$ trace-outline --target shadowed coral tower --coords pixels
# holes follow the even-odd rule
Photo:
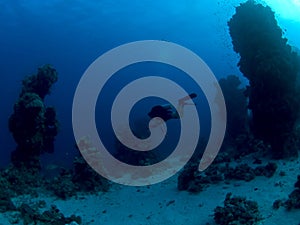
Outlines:
[[[24,79],[22,83],[23,85],[19,98],[15,104],[13,113],[9,119],[9,129],[13,136],[17,144],[16,150],[11,154],[11,160],[15,167],[20,167],[24,166],[28,168],[34,168],[39,170],[40,168],[39,156],[44,152],[52,153],[54,149],[53,143],[58,131],[58,122],[56,118],[56,112],[54,108],[45,106],[44,101],[45,96],[49,94],[51,87],[57,80],[57,73],[55,69],[49,65],[45,65],[38,69],[38,74],[30,76]]]
[[[293,156],[297,156],[297,137],[294,130],[295,124],[299,114],[299,94],[296,85],[297,74],[300,72],[299,57],[287,43],[287,39],[283,37],[283,33],[281,29],[278,25],[273,12],[270,7],[255,3],[253,0],[249,0],[236,8],[236,12],[228,23],[234,49],[240,56],[239,66],[240,70],[249,81],[250,85],[247,91],[249,99],[249,108],[252,113],[252,131],[255,136],[270,144],[272,148],[272,153],[275,158],[280,158]]]

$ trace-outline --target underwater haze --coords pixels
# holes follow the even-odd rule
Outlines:
[[[1,83],[5,84],[1,89],[1,94],[4,103],[1,120],[2,128],[1,143],[5,150],[0,163],[6,165],[9,161],[10,151],[14,149],[14,142],[6,128],[7,120],[12,111],[13,105],[17,98],[22,79],[26,76],[34,73],[36,68],[46,63],[53,64],[59,73],[59,81],[55,86],[52,94],[46,99],[50,104],[56,106],[61,125],[61,132],[57,138],[56,145],[58,149],[65,149],[54,153],[65,162],[68,153],[72,155],[72,145],[73,137],[71,125],[71,108],[72,100],[76,86],[80,78],[89,65],[98,57],[105,52],[124,43],[141,40],[163,40],[177,43],[190,49],[200,56],[208,65],[218,78],[233,74],[241,74],[236,66],[239,57],[233,52],[227,26],[227,21],[234,12],[234,8],[241,1],[199,1],[195,0],[181,1],[133,1],[129,3],[125,1],[45,1],[41,2],[35,1],[10,1],[0,0],[1,10],[1,50],[0,55],[2,63],[1,74]],[[279,17],[279,21],[286,28],[286,34],[293,45],[299,46],[298,21]]]
[[[211,69],[217,78],[224,77],[231,74],[241,74],[236,66],[238,59],[238,55],[232,51],[231,41],[228,31],[227,23],[240,1],[199,1],[195,0],[181,1],[133,1],[129,2],[123,1],[25,1],[18,0],[14,1],[0,0],[1,18],[0,22],[1,32],[1,84],[2,82],[1,95],[4,102],[1,119],[2,129],[1,142],[4,150],[1,159],[1,165],[8,165],[10,152],[16,147],[6,125],[19,92],[22,79],[26,76],[35,73],[37,67],[47,63],[53,65],[59,73],[59,80],[46,100],[51,105],[56,107],[60,123],[60,131],[55,143],[56,147],[55,156],[58,161],[65,162],[72,159],[74,153],[73,144],[74,140],[72,131],[71,118],[72,101],[76,86],[87,67],[98,57],[110,49],[129,42],[141,40],[163,40],[173,42],[188,48],[200,56]],[[291,43],[296,46],[300,46],[298,27],[298,21],[282,18],[277,17],[286,30],[286,35]]]
[[[59,73],[59,78],[51,93],[45,100],[56,107],[60,123],[60,131],[55,143],[56,147],[55,156],[58,161],[64,162],[72,159],[74,152],[73,146],[75,142],[73,136],[71,122],[71,112],[74,93],[79,80],[89,65],[99,56],[114,47],[129,42],[141,40],[163,40],[177,43],[190,49],[200,56],[210,67],[218,78],[239,73],[236,67],[237,56],[232,50],[226,24],[228,19],[233,12],[235,3],[228,3],[220,1],[133,1],[129,2],[123,1],[1,1],[1,52],[2,70],[1,83],[5,84],[1,90],[4,103],[1,120],[2,127],[1,144],[6,150],[1,158],[1,164],[7,165],[10,153],[15,147],[14,142],[7,128],[7,120],[12,112],[13,106],[19,93],[21,82],[24,77],[35,73],[36,68],[46,63],[53,65]]]
[[[285,72],[295,79],[292,83],[299,83],[300,59],[300,0],[160,0],[42,0],[0,0],[0,71],[1,97],[0,138],[1,149],[0,166],[1,171],[0,189],[13,180],[11,187],[20,185],[20,189],[12,190],[13,194],[0,194],[0,200],[6,203],[0,203],[0,224],[13,224],[73,224],[150,224],[225,224],[260,224],[259,221],[269,218],[264,224],[299,224],[300,181],[298,152],[300,148],[300,111],[292,115],[286,110],[287,124],[295,127],[296,150],[287,157],[278,157],[268,153],[280,145],[277,136],[265,135],[269,130],[256,125],[270,118],[270,124],[282,116],[271,116],[271,108],[281,108],[271,104],[269,111],[255,106],[258,100],[270,95],[264,93],[255,99],[254,87],[264,86],[255,75],[263,71],[256,59],[263,57],[259,50],[252,62],[248,57],[251,51],[246,46],[259,35],[253,33],[249,36],[242,34],[235,35],[234,29],[244,29],[235,21],[228,23],[237,12],[235,8],[246,2],[270,7],[282,32],[283,48],[281,58],[266,53],[269,66],[285,64],[277,70],[288,68]],[[180,136],[180,123],[175,117],[167,122],[168,134],[156,151],[141,156],[131,152],[118,141],[111,124],[111,106],[120,89],[135,79],[145,76],[162,76],[180,84],[188,94],[197,93],[191,102],[195,104],[201,126],[198,146],[191,167],[187,166],[178,174],[163,183],[141,187],[128,187],[113,183],[94,173],[79,154],[80,144],[75,140],[72,124],[72,105],[77,86],[89,66],[99,57],[110,50],[124,44],[144,40],[156,40],[180,45],[197,54],[208,66],[221,86],[227,106],[227,131],[221,151],[223,155],[216,160],[222,167],[213,167],[204,175],[198,171],[198,156],[202,153],[210,135],[212,118],[205,93],[186,73],[173,66],[150,62],[131,65],[117,72],[107,83],[99,95],[95,112],[97,130],[104,144],[117,159],[135,165],[155,164],[171,154]],[[44,129],[35,138],[36,143],[43,143],[43,149],[35,155],[38,159],[12,153],[19,150],[22,142],[27,149],[29,140],[21,140],[27,131],[21,132],[18,123],[22,118],[22,113],[18,108],[27,89],[41,88],[37,74],[53,76],[48,85],[45,96],[28,95],[27,99],[38,97],[34,104],[43,104],[42,113],[48,112],[48,121],[42,123],[43,128],[28,125],[28,133],[35,129]],[[133,107],[130,116],[130,125],[134,134],[140,138],[146,138],[150,135],[148,124],[150,120],[149,113],[154,106],[163,106],[168,102],[155,97],[142,100]],[[223,199],[233,205],[237,202],[244,202],[245,210],[251,214],[246,221],[237,216],[239,222],[220,219],[232,213],[224,200],[224,208],[215,207],[223,204]],[[34,182],[19,181],[20,176],[30,180],[31,172],[21,175],[12,168],[22,161],[33,160],[33,166],[43,178],[34,178]],[[46,191],[33,198],[36,203],[29,202],[30,197],[40,187]],[[53,223],[42,213],[44,208],[54,218]],[[280,95],[289,97],[299,93],[299,84],[294,92]],[[242,197],[232,197],[230,193],[242,195],[248,194],[247,201]],[[28,214],[31,209],[42,214],[36,217]],[[62,221],[57,219],[59,210],[66,215]],[[296,202],[287,198],[293,189]],[[273,216],[272,206],[280,208]],[[295,209],[290,215],[282,209]],[[288,80],[282,75],[279,83]],[[199,196],[209,187],[211,191]],[[265,36],[269,37],[274,34],[266,32]],[[160,84],[149,83],[149,90],[152,86]],[[264,50],[263,41],[258,45]],[[4,172],[8,167],[13,172]],[[262,216],[256,214],[259,208]],[[256,117],[260,113],[266,117]],[[13,217],[9,212],[17,212]],[[286,216],[289,222],[283,221]],[[276,190],[273,195],[272,188]],[[289,161],[292,154],[293,160]]]

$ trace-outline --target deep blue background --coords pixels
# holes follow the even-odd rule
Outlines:
[[[193,0],[167,0],[163,1],[143,0],[126,1],[122,0],[88,0],[51,0],[47,1],[27,0],[0,0],[0,48],[0,81],[1,85],[0,92],[1,103],[0,132],[1,155],[0,166],[8,165],[10,153],[16,146],[7,127],[7,122],[19,93],[24,76],[36,73],[37,67],[47,63],[52,64],[59,73],[59,80],[53,88],[52,94],[45,99],[47,103],[56,107],[61,126],[60,131],[55,143],[56,149],[54,155],[44,156],[51,162],[62,164],[71,161],[75,152],[71,120],[72,100],[77,83],[85,70],[95,59],[108,50],[121,44],[137,40],[152,39],[171,41],[189,48],[200,56],[208,65],[219,79],[230,74],[240,75],[237,66],[238,56],[233,52],[227,26],[227,22],[234,13],[234,7],[241,1]],[[287,29],[286,35],[292,44],[300,46],[299,23],[281,19],[280,24]]]

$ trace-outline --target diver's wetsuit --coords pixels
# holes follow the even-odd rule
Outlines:
[[[150,118],[159,117],[163,119],[165,121],[172,119],[177,119],[181,117],[175,107],[172,106],[174,105],[168,104],[165,105],[160,105],[154,106],[148,114],[148,115]],[[197,95],[194,93],[191,94],[181,99],[179,99],[179,102],[182,102],[182,105],[186,100],[190,99],[195,98]],[[182,106],[183,108],[183,105]]]
[[[150,118],[159,117],[166,121],[170,119],[177,118],[179,118],[179,116],[175,108],[174,110],[173,107],[170,105],[156,105],[158,106],[154,106],[148,114]],[[175,109],[176,115],[174,112]]]

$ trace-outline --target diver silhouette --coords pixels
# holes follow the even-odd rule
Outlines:
[[[167,121],[171,119],[178,119],[183,116],[183,109],[185,105],[189,105],[194,103],[187,103],[186,101],[194,98],[198,96],[194,93],[191,94],[178,100],[178,104],[177,108],[170,104],[158,105],[154,106],[148,114],[149,117],[152,118],[159,117],[165,121]]]

